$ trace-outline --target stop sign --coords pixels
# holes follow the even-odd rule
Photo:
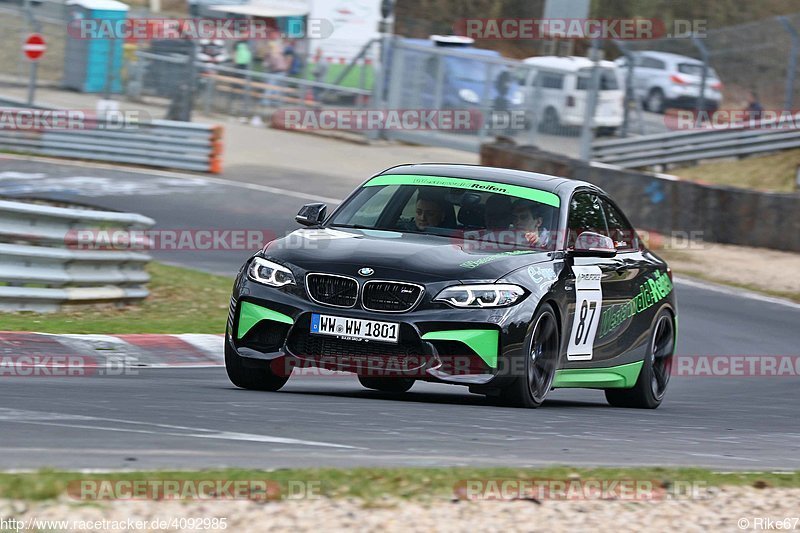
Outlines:
[[[42,57],[46,49],[46,44],[42,35],[35,33],[28,36],[23,47],[23,51],[28,59],[35,61]]]

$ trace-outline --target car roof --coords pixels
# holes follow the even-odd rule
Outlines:
[[[477,165],[461,164],[424,163],[420,164],[408,164],[396,166],[383,171],[380,175],[398,175],[407,174],[427,176],[446,177],[481,180],[533,188],[557,194],[563,198],[568,198],[575,189],[585,187],[603,193],[602,189],[588,182],[527,171]]]
[[[430,39],[408,38],[403,38],[403,42],[408,44],[444,50],[450,50],[459,53],[480,56],[502,57],[501,53],[495,50],[484,49],[475,47],[467,44],[454,46],[440,45]]]
[[[537,56],[524,59],[523,63],[527,65],[573,71],[592,67],[595,63],[588,58],[577,56]],[[606,68],[616,68],[616,64],[612,61],[602,60],[598,62],[600,66]]]
[[[667,52],[653,51],[638,51],[633,53],[636,55],[641,55],[664,60],[675,63],[685,63],[702,64],[701,60],[691,57]]]

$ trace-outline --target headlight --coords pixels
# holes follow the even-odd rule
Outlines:
[[[445,302],[456,307],[469,308],[501,307],[513,305],[524,295],[525,291],[520,286],[509,284],[486,284],[482,285],[466,285],[454,286],[443,289],[433,300]]]
[[[292,272],[288,268],[260,257],[255,257],[248,268],[248,277],[253,281],[270,286],[277,287],[282,287],[286,285],[295,284],[295,280]]]
[[[474,90],[465,88],[459,90],[458,94],[460,98],[466,102],[473,104],[476,104],[480,102],[480,98],[478,94]]]
[[[524,102],[524,96],[522,92],[523,91],[518,90],[513,93],[513,94],[510,99],[511,103],[516,106],[522,105]]]

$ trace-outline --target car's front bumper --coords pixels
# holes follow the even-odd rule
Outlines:
[[[226,341],[239,356],[250,359],[279,360],[291,368],[310,367],[349,371],[376,377],[402,377],[469,385],[485,385],[513,374],[512,361],[519,361],[536,304],[535,299],[530,296],[513,307],[488,309],[455,309],[445,305],[431,304],[427,295],[416,309],[403,313],[381,313],[366,311],[357,307],[344,309],[318,304],[302,296],[299,291],[286,291],[257,284],[245,278],[238,282],[232,297]],[[399,323],[399,343],[395,344],[358,341],[314,334],[309,331],[312,313]]]

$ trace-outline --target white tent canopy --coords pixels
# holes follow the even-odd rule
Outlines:
[[[267,18],[304,16],[309,14],[311,6],[309,0],[256,0],[248,4],[218,5],[209,6],[211,10],[223,12],[225,13]]]

